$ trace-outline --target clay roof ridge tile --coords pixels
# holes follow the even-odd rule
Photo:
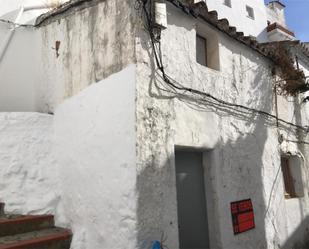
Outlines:
[[[176,6],[179,4],[179,6],[185,13],[190,15],[196,18],[198,17],[202,18],[202,19],[228,35],[229,36],[248,46],[252,49],[256,51],[274,61],[277,58],[274,58],[274,53],[271,52],[271,49],[264,46],[259,43],[258,42],[255,37],[249,36],[245,36],[244,33],[245,32],[237,31],[237,27],[231,26],[227,18],[218,19],[218,12],[214,10],[209,11],[206,3],[203,1],[196,3],[186,4],[185,4],[178,0],[166,0],[172,3]],[[178,4],[175,4],[176,1]]]
[[[229,32],[230,30],[229,26],[230,28],[229,21],[225,18],[221,18],[223,19],[219,19],[218,22],[218,23],[220,26],[224,31],[228,31]]]

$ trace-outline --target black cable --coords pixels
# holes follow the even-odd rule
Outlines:
[[[152,24],[151,15],[147,9],[147,4],[149,4],[149,0],[140,1],[142,0],[136,0],[140,3],[142,3],[143,9],[145,16],[147,22],[146,27],[149,33],[151,39],[151,43],[156,63],[157,67],[161,71],[163,78],[164,82],[175,89],[182,91],[188,92],[207,98],[211,99],[220,104],[223,105],[240,109],[252,112],[261,115],[277,120],[282,123],[296,128],[305,132],[309,132],[308,127],[304,127],[287,121],[282,119],[278,118],[274,115],[264,111],[248,107],[243,105],[231,103],[218,98],[208,93],[202,91],[187,87],[183,86],[175,80],[166,74],[164,66],[162,62],[161,43],[160,41],[155,39],[155,35],[153,31],[154,28]],[[158,43],[159,49],[156,48],[156,43]],[[150,0],[150,5],[152,1]]]
[[[290,140],[285,140],[285,141],[293,143],[301,144],[305,145],[309,145],[309,142],[304,141]]]
[[[30,28],[34,28],[35,26],[36,25],[28,24],[24,24],[16,23],[12,21],[3,19],[0,19],[0,22],[8,24],[15,26],[18,26],[15,28],[21,27]]]

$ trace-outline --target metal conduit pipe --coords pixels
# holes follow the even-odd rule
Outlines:
[[[41,4],[39,5],[25,6],[21,6],[17,16],[16,17],[14,23],[15,23],[13,27],[11,28],[2,45],[0,48],[0,63],[1,63],[7,50],[10,43],[12,39],[16,29],[19,25],[18,24],[22,16],[25,11],[36,10],[43,9],[47,9],[56,7],[56,5],[54,4]]]

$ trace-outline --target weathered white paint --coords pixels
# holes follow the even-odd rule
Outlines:
[[[171,248],[179,248],[178,241],[177,206],[175,182],[174,147],[205,151],[206,188],[210,221],[210,235],[212,248],[236,249],[277,248],[305,241],[307,226],[304,219],[309,215],[308,209],[309,205],[307,178],[308,173],[307,166],[303,164],[304,197],[291,200],[284,199],[284,189],[280,166],[280,151],[301,155],[305,149],[295,143],[285,142],[280,146],[274,119],[271,123],[260,116],[232,111],[231,109],[209,103],[205,104],[195,99],[185,98],[180,95],[175,95],[154,71],[154,61],[149,58],[150,51],[147,36],[141,31],[136,50],[138,64],[137,79],[137,166],[138,170],[137,189],[139,194],[138,205],[138,239],[140,244],[160,238],[162,230],[168,238],[165,244]],[[215,71],[197,64],[195,57],[195,43],[196,27],[199,31],[206,24],[196,23],[195,19],[188,17],[171,5],[168,7],[168,28],[162,32],[162,42],[163,60],[168,74],[183,85],[209,93],[221,99],[258,109],[275,114],[273,90],[273,82],[270,70],[272,65],[270,61],[223,34],[218,33],[220,63],[221,71]],[[251,198],[254,206],[256,225],[255,229],[237,236],[233,235],[229,202]],[[280,118],[299,123],[298,115],[294,116],[294,110],[298,110],[297,104],[280,98]],[[280,126],[280,133],[284,133],[286,139],[296,140],[296,132],[288,126]],[[295,237],[298,228],[302,231]],[[212,28],[208,26],[205,30]]]
[[[97,82],[113,73],[120,71],[129,64],[134,62],[133,56],[134,50],[133,10],[130,0],[124,1],[119,0],[115,1],[95,1],[85,2],[83,8],[68,15],[65,13],[55,18],[51,18],[47,24],[37,28],[18,28],[10,44],[3,60],[0,64],[0,111],[29,111],[52,112],[65,99],[77,93],[92,83]],[[0,39],[6,36],[9,31],[10,25],[0,23]],[[55,50],[57,40],[60,44],[59,51]]]
[[[66,14],[53,18],[39,29],[41,46],[40,56],[42,67],[38,103],[40,111],[53,111],[57,105],[67,98],[76,94],[90,84],[101,80],[113,73],[120,71],[129,64],[134,62],[133,56],[134,52],[134,36],[133,17],[131,0],[99,1],[94,0],[89,2],[84,2],[84,8],[78,11],[74,11],[67,16]],[[60,41],[59,55],[57,56],[55,45],[56,41]]]
[[[0,191],[1,200],[6,202],[6,207],[8,212],[37,214],[40,213],[56,213],[61,209],[59,205],[61,198],[59,184],[58,166],[56,162],[56,157],[53,153],[53,116],[45,114],[31,113],[0,113],[0,176],[1,178]],[[61,220],[61,211],[56,217]]]
[[[89,248],[98,249],[105,248],[116,249],[123,248],[134,249],[136,242],[136,197],[135,193],[136,171],[135,146],[136,142],[134,102],[135,98],[135,66],[129,66],[128,68],[113,76],[89,87],[72,98],[64,102],[55,112],[55,133],[57,158],[60,166],[59,171],[65,215],[74,233],[72,248],[76,249]]]
[[[299,199],[285,200],[282,177],[280,173],[280,151],[287,152],[308,158],[302,146],[286,141],[279,146],[277,128],[260,116],[232,111],[210,103],[205,104],[171,93],[155,72],[148,36],[142,28],[136,34],[131,1],[102,1],[69,16],[64,14],[50,21],[35,32],[35,40],[28,39],[29,51],[37,47],[30,42],[42,44],[34,53],[38,61],[44,57],[44,69],[40,72],[38,64],[27,65],[33,72],[16,68],[20,75],[10,76],[12,66],[7,65],[5,80],[1,81],[16,90],[26,82],[24,90],[33,95],[25,102],[30,110],[56,111],[54,117],[37,114],[4,114],[2,121],[3,138],[0,143],[1,161],[11,163],[8,172],[1,173],[1,179],[8,175],[21,181],[1,181],[0,193],[11,211],[56,213],[57,223],[70,226],[74,233],[72,249],[127,248],[148,249],[153,240],[159,240],[163,231],[167,238],[166,245],[174,249],[178,249],[177,209],[174,156],[175,147],[204,150],[209,214],[211,227],[211,243],[214,248],[231,249],[269,248],[276,249],[288,242],[292,245],[306,236],[307,223],[302,224],[308,215],[307,163],[303,165],[305,196]],[[197,22],[169,5],[168,10],[168,27],[162,34],[163,58],[168,74],[183,84],[212,94],[221,99],[274,113],[273,83],[270,76],[271,62],[247,47],[220,33],[217,38],[220,71],[211,70],[195,63],[195,43],[196,29],[217,32],[206,24]],[[256,218],[256,229],[238,236],[233,236],[229,204],[233,201],[252,197]],[[298,102],[292,103],[280,97],[280,118],[299,123],[299,115],[294,115]],[[50,166],[42,173],[44,181],[41,186],[40,177],[29,177],[42,164]],[[296,140],[296,133],[288,127],[279,127],[286,139]],[[20,153],[30,157],[16,173],[14,160],[21,164],[25,157],[17,158]],[[136,55],[137,64],[105,80],[107,76],[121,70],[134,60]],[[41,199],[43,193],[35,192],[37,185],[50,194]],[[58,58],[54,46],[58,39],[61,43]],[[19,120],[15,126],[14,119]],[[22,53],[28,52],[21,48]]]
[[[132,14],[133,6],[130,1],[102,1],[93,5],[89,3],[87,8],[72,14],[68,17],[64,14],[60,18],[58,23],[55,18],[42,27],[36,29],[32,28],[17,28],[0,65],[0,111],[34,111],[53,112],[56,106],[68,97],[77,93],[92,82],[96,82],[121,69],[133,61],[133,54],[134,50],[133,41],[134,26],[132,21],[134,14]],[[232,8],[227,7],[221,1],[207,0],[208,8],[217,10],[220,18],[227,18],[231,25],[235,25],[239,31],[244,31],[246,35],[252,35],[257,36],[259,41],[266,41],[267,35],[265,31],[267,21],[266,8],[262,0],[232,2]],[[20,1],[14,0],[1,3],[1,11],[8,12],[21,6],[31,6],[44,3],[43,0]],[[13,25],[0,23],[0,40],[5,39]],[[246,12],[246,3],[254,9],[255,15],[255,20],[248,18]],[[24,15],[31,15],[30,19],[39,16],[28,10]],[[61,44],[57,55],[55,49],[57,40]],[[17,12],[11,12],[13,21],[16,17]],[[81,52],[80,47],[84,47]]]
[[[297,39],[293,36],[289,34],[284,31],[281,30],[277,28],[267,33],[269,41],[270,42],[282,41],[291,40],[295,40]]]
[[[119,73],[111,77],[94,84],[59,106],[54,116],[35,113],[0,113],[0,191],[1,201],[7,202],[7,212],[36,214],[51,213],[56,214],[57,224],[72,228],[74,234],[72,248],[77,249],[89,248],[96,249],[106,248],[113,249],[126,248],[131,249],[136,248],[136,194],[135,190],[136,176],[136,160],[135,147],[136,143],[135,126],[135,79],[136,71],[135,66],[131,65]]]

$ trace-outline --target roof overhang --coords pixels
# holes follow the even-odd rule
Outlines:
[[[283,26],[275,22],[276,23],[271,24],[267,27],[267,31],[268,37],[270,41],[276,41],[291,40],[295,40],[295,33],[289,30]]]

